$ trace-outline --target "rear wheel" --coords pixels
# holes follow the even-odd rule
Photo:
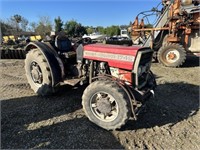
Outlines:
[[[92,83],[85,89],[85,90],[82,97],[82,102],[83,108],[89,120],[101,127],[108,130],[113,130],[118,129],[126,123],[130,116],[130,103],[128,99],[128,97],[122,88],[121,88],[115,83],[108,81],[96,81]]]
[[[178,67],[182,65],[185,61],[186,57],[186,52],[182,45],[181,45],[174,43],[167,43],[165,44],[159,49],[157,58],[158,58],[159,63],[160,63],[167,67]]]
[[[49,95],[53,93],[52,80],[52,79],[49,66],[47,63],[47,62],[42,53],[37,49],[32,49],[34,50],[29,51],[26,57],[25,62],[25,67],[27,79],[31,87],[34,91],[36,93],[40,95]]]

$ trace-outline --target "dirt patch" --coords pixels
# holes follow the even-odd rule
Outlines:
[[[117,131],[106,131],[89,122],[85,116],[81,104],[81,98],[84,88],[74,88],[66,86],[61,88],[58,94],[50,97],[42,97],[35,95],[27,83],[25,75],[23,60],[0,60],[0,68],[1,72],[0,76],[1,124],[1,149],[20,149],[37,148],[46,149],[50,148],[57,149],[78,149],[82,148],[87,149],[91,148],[94,149],[144,149],[189,149],[193,150],[200,149],[200,128],[199,95],[200,75],[199,59],[189,58],[183,68],[165,68],[158,64],[153,64],[152,71],[155,73],[158,85],[155,97],[149,100],[146,105],[146,109],[140,114],[137,121],[130,120],[123,128]]]

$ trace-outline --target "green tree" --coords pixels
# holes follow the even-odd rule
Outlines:
[[[86,31],[88,35],[93,33],[93,27],[86,27]]]
[[[129,26],[130,25],[120,25],[120,29],[127,29]]]
[[[78,37],[82,36],[87,33],[86,30],[86,28],[79,23],[75,26],[75,36],[79,36]]]
[[[65,31],[66,31],[69,36],[74,36],[75,31],[75,27],[78,23],[74,20],[69,20],[71,21],[67,21],[64,26]]]
[[[20,23],[22,19],[22,16],[17,14],[13,16],[13,21],[14,19],[16,23]]]
[[[106,28],[106,34],[109,36],[119,35],[120,34],[120,30],[119,26],[115,26],[113,25],[111,26]]]
[[[27,26],[29,22],[28,21],[26,18],[22,17],[21,19],[20,26],[21,24],[21,28],[24,32],[25,31],[27,30]]]
[[[61,16],[57,16],[59,17],[54,19],[55,25],[55,31],[58,32],[62,31],[63,22],[60,17]]]
[[[99,33],[101,34],[105,34],[106,33],[104,28],[105,27],[99,26],[96,28]]]
[[[15,30],[14,27],[9,24],[4,22],[5,21],[0,21],[1,26],[1,30],[3,37],[4,35],[8,35],[12,34],[13,30]]]
[[[147,24],[143,26],[146,28],[152,28],[154,26],[151,24]]]
[[[36,33],[44,37],[47,35],[45,34],[50,34],[50,33],[52,30],[52,26],[51,21],[49,16],[41,16],[39,19],[39,23],[36,28],[35,31]]]
[[[17,14],[12,16],[7,20],[7,24],[13,27],[14,29],[12,33],[13,34],[18,35],[16,34],[20,34],[21,31],[26,31],[27,29],[28,24],[28,20],[22,16]]]
[[[64,26],[64,30],[67,32],[68,36],[74,37],[79,36],[81,36],[87,33],[86,30],[86,28],[81,25],[81,24],[76,21],[72,19],[72,20],[66,22]]]
[[[16,29],[17,29],[18,32],[19,30],[19,24],[22,20],[22,16],[17,14],[16,14],[10,18],[12,19],[10,20],[14,21]]]
[[[30,26],[29,30],[33,32],[36,32],[37,24],[36,22],[32,22],[28,25]]]

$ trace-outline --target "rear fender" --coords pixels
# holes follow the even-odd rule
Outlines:
[[[52,78],[52,84],[53,88],[55,86],[63,80],[64,72],[64,67],[62,62],[55,50],[51,49],[50,47],[45,44],[41,42],[31,42],[25,47],[25,51],[27,52],[31,50],[31,49],[35,49],[36,48],[42,53],[45,58],[47,62],[50,67],[50,70]]]

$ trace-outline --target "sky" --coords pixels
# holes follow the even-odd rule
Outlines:
[[[30,22],[36,22],[39,20],[39,16],[50,16],[52,23],[55,18],[59,16],[65,22],[73,19],[85,26],[101,26],[105,27],[113,25],[127,25],[134,20],[137,14],[142,11],[149,10],[157,5],[162,0],[0,0],[0,19],[5,20],[16,14],[20,15],[27,19]]]

